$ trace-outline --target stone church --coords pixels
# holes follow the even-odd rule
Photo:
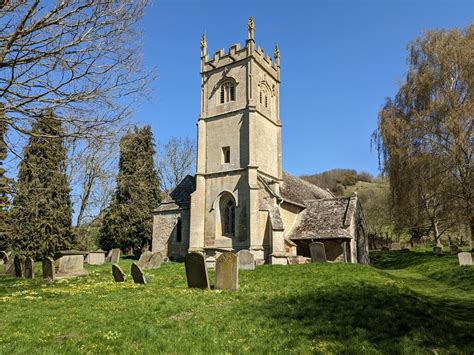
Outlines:
[[[252,251],[258,263],[285,264],[298,255],[309,256],[309,244],[313,241],[324,242],[328,260],[358,263],[368,263],[368,245],[360,203],[356,194],[346,198],[337,198],[328,191],[286,173],[282,169],[281,124],[279,108],[280,86],[280,54],[277,46],[274,51],[273,59],[254,43],[254,20],[250,17],[248,25],[248,38],[243,48],[238,44],[232,45],[227,53],[222,49],[208,58],[206,37],[201,38],[201,107],[197,126],[198,136],[196,172],[195,176],[187,176],[154,211],[152,250],[161,252],[173,260],[181,260],[189,251],[200,251],[211,257],[220,251],[229,250],[238,251],[244,249]]]

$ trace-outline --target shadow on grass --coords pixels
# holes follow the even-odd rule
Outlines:
[[[420,299],[407,290],[391,285],[381,286],[361,285],[349,287],[333,287],[329,289],[319,288],[311,292],[304,293],[297,297],[278,298],[263,306],[267,314],[291,332],[302,335],[317,343],[341,342],[344,349],[354,349],[354,344],[365,344],[375,350],[391,353],[407,352],[407,349],[443,349],[451,351],[473,351],[474,331],[471,318],[474,311],[473,304],[468,302],[451,303],[441,310],[442,304],[433,303],[427,298]],[[451,311],[457,309],[463,317],[462,321]]]
[[[445,258],[446,256],[437,257],[431,252],[409,252],[405,253],[400,251],[393,251],[385,252],[375,251],[371,251],[370,258],[375,268],[392,270],[397,269],[401,269],[420,265],[429,262],[433,261],[433,258]]]

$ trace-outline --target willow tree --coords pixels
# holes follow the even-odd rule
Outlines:
[[[400,224],[404,220],[415,226],[422,226],[424,221],[428,221],[435,240],[439,241],[440,233],[439,226],[441,222],[448,228],[452,223],[461,222],[470,226],[471,234],[471,243],[474,243],[474,208],[473,137],[474,99],[473,87],[474,81],[474,25],[470,24],[463,30],[435,30],[427,32],[409,45],[409,68],[406,79],[393,99],[388,99],[379,115],[379,124],[375,137],[379,144],[379,151],[383,158],[384,168],[390,179],[393,208]]]

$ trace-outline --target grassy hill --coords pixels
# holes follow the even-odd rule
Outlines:
[[[235,352],[254,353],[285,352],[308,353],[447,353],[473,354],[474,348],[474,267],[458,267],[456,256],[435,257],[429,253],[421,251],[405,254],[399,252],[373,253],[374,266],[346,264],[315,264],[280,266],[258,266],[256,271],[240,271],[240,290],[235,292],[187,290],[183,263],[166,263],[159,269],[146,272],[152,277],[152,284],[136,286],[131,280],[121,283],[113,283],[109,265],[89,266],[90,276],[49,284],[44,283],[39,279],[27,280],[0,275],[0,302],[2,313],[0,325],[0,353],[103,353],[224,353]],[[124,270],[129,270],[133,259],[123,259],[120,264]]]

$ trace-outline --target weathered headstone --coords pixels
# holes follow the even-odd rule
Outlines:
[[[137,265],[141,268],[143,269],[146,268],[153,254],[151,251],[144,251],[141,255],[138,261]]]
[[[105,253],[102,251],[93,251],[95,252],[90,252],[86,257],[85,262],[89,264],[90,265],[101,265],[105,263]]]
[[[18,277],[24,277],[25,273],[24,271],[25,265],[25,256],[16,254],[14,258],[15,276]]]
[[[34,262],[32,258],[31,257],[27,257],[25,260],[24,275],[25,277],[30,279],[34,279],[35,274],[34,273]]]
[[[450,247],[450,251],[451,255],[457,255],[460,251],[461,253],[461,251],[457,245],[451,245]]]
[[[238,252],[239,269],[246,270],[254,270],[255,268],[255,262],[254,255],[248,250],[242,250]]]
[[[321,262],[325,262],[327,261],[324,243],[318,242],[313,242],[309,244],[310,253],[312,262],[314,263]]]
[[[13,259],[9,259],[4,265],[4,273],[11,276],[15,276],[15,266],[14,261]]]
[[[113,264],[118,264],[120,260],[121,252],[122,251],[118,248],[111,250],[110,258],[110,262]]]
[[[208,274],[204,256],[200,253],[195,252],[191,252],[184,258],[187,280],[189,288],[195,288],[208,289],[210,288]]]
[[[397,242],[393,242],[395,243],[391,243],[390,248],[390,250],[399,251],[401,250],[401,244]]]
[[[160,268],[162,261],[162,256],[160,252],[153,252],[151,256],[146,267],[146,269],[155,269]]]
[[[65,255],[59,258],[58,274],[57,276],[81,275],[87,273],[84,267],[84,259],[83,255]]]
[[[436,256],[441,256],[443,255],[443,251],[441,247],[435,247],[434,246],[433,251]]]
[[[473,265],[471,253],[467,252],[461,252],[457,254],[458,256],[459,265],[462,266],[468,266]]]
[[[237,254],[230,252],[224,252],[216,259],[216,279],[215,288],[223,290],[238,290],[238,277],[239,271],[238,258]]]
[[[43,279],[51,281],[55,279],[55,267],[53,258],[49,257],[46,257],[43,261],[42,263]]]
[[[131,267],[131,271],[132,277],[135,283],[140,284],[146,284],[146,280],[143,272],[141,269],[137,264],[138,263],[133,263]]]
[[[124,282],[125,280],[125,275],[124,273],[118,264],[113,264],[112,267],[112,272],[115,282]]]

